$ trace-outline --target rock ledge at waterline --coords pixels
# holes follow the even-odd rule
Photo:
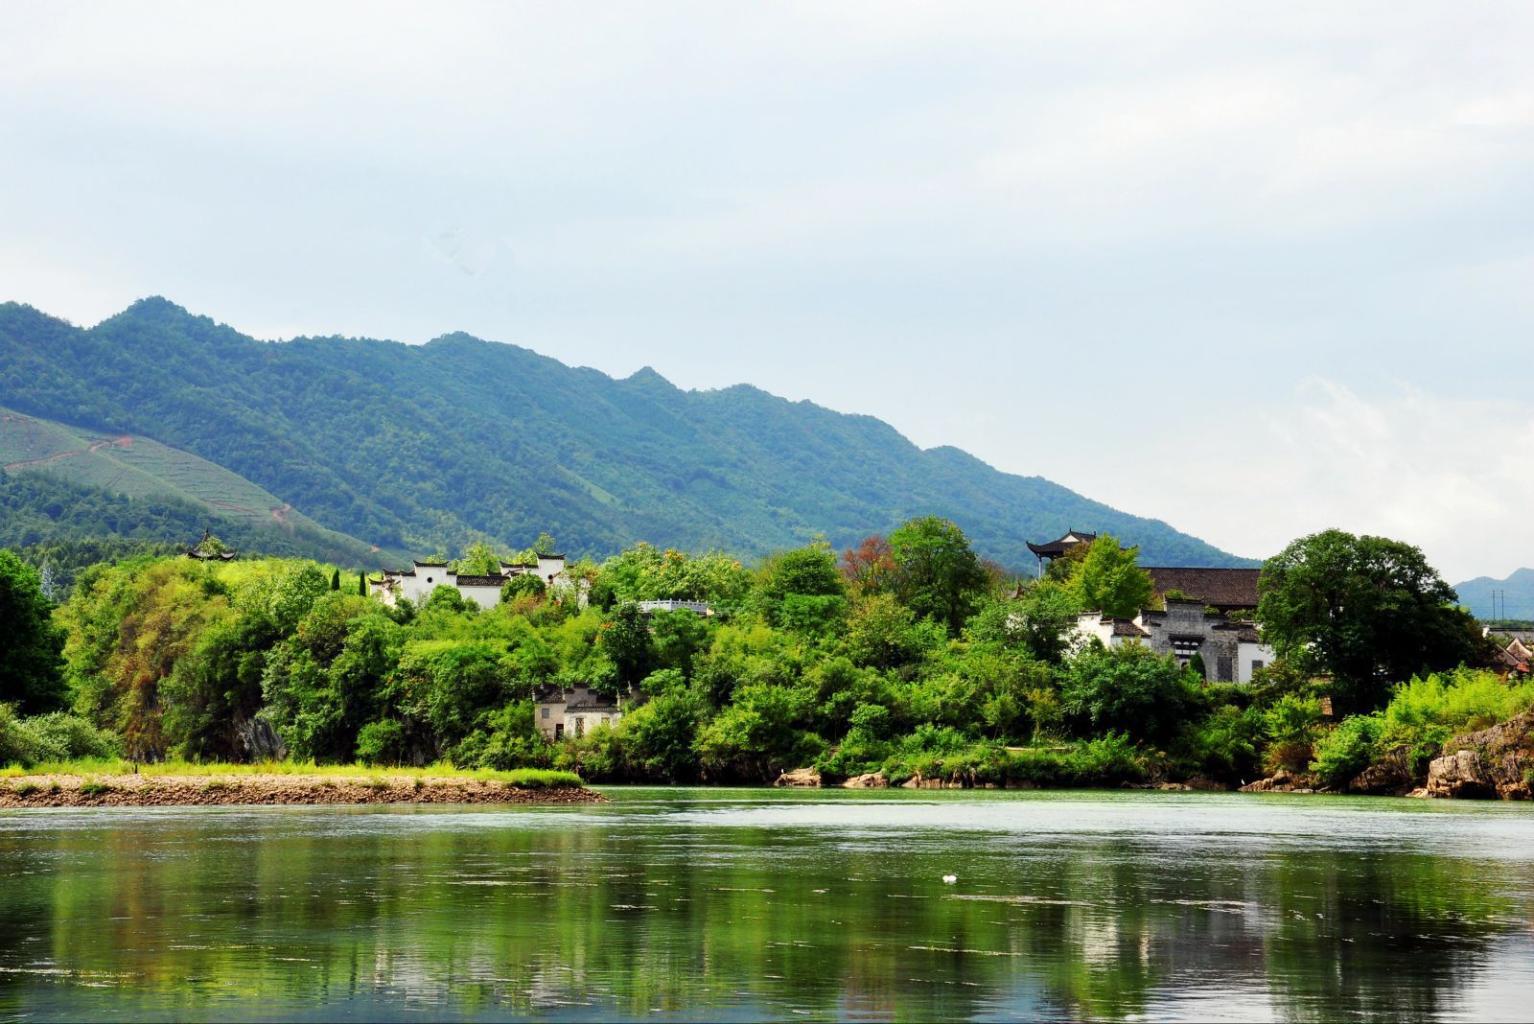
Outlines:
[[[396,803],[511,804],[580,804],[604,802],[605,797],[582,786],[517,787],[497,780],[386,776],[367,778],[271,774],[225,776],[119,775],[90,777],[55,775],[17,776],[0,783],[0,808],[102,806],[391,804]]]

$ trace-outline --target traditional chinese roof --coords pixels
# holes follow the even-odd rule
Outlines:
[[[1038,545],[1028,542],[1027,546],[1036,556],[1051,558],[1059,557],[1076,544],[1090,542],[1095,539],[1096,534],[1071,529],[1059,538],[1053,541]]]
[[[457,574],[455,578],[457,586],[502,586],[508,578],[503,575],[477,575]]]
[[[1148,567],[1144,570],[1150,575],[1156,592],[1163,595],[1170,591],[1179,591],[1190,601],[1223,609],[1255,608],[1258,603],[1258,582],[1261,570],[1256,568],[1204,568]]]
[[[1141,627],[1131,620],[1125,619],[1112,619],[1112,636],[1117,637],[1124,637],[1141,639],[1150,636],[1149,632]]]
[[[439,568],[447,568],[448,562],[431,562],[427,561],[413,560],[413,565],[416,567]]]

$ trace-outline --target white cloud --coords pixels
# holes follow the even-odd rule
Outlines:
[[[1460,575],[1531,562],[1518,510],[1529,496],[1493,428],[1527,435],[1527,342],[1534,328],[1534,10],[1522,2],[1243,5],[1201,0],[1067,4],[861,2],[560,4],[56,3],[0,7],[0,294],[88,323],[152,292],[257,333],[367,334],[418,341],[459,328],[621,374],[648,363],[687,387],[749,383],[887,419],[925,444],[956,443],[1010,470],[1042,474],[1253,555],[1325,524],[1403,533]]]
[[[1141,513],[1161,516],[1215,543],[1254,557],[1265,557],[1300,535],[1329,528],[1394,537],[1419,545],[1452,583],[1481,574],[1503,575],[1534,560],[1534,402],[1478,398],[1446,399],[1400,383],[1367,397],[1333,380],[1311,377],[1290,396],[1280,395],[1240,412],[1228,410],[1221,431],[1213,432],[1196,420],[1173,417],[1139,435],[1134,453],[1079,474],[1076,481],[1093,495]]]

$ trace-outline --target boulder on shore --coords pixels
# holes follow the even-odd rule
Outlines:
[[[1391,751],[1378,762],[1368,766],[1346,784],[1344,788],[1348,793],[1375,795],[1404,795],[1413,789],[1415,782],[1408,764],[1406,748],[1402,747]]]
[[[1534,775],[1534,712],[1527,712],[1488,728],[1454,737],[1444,744],[1443,755],[1430,762],[1424,793],[1431,797],[1529,799],[1534,795],[1531,791],[1530,777]]]
[[[813,768],[807,767],[783,772],[774,782],[774,786],[779,787],[810,788],[817,788],[821,786],[821,777],[819,772]]]
[[[1306,774],[1297,774],[1281,768],[1273,776],[1240,786],[1240,792],[1272,792],[1313,793],[1318,787],[1318,780],[1313,776]]]
[[[873,773],[859,775],[846,780],[841,784],[842,788],[855,789],[877,789],[888,788],[889,782],[881,771]]]

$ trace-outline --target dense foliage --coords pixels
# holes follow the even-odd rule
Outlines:
[[[1330,675],[1338,710],[1372,710],[1388,699],[1391,683],[1438,668],[1483,661],[1488,650],[1473,619],[1455,604],[1455,593],[1426,560],[1419,549],[1399,541],[1330,530],[1294,541],[1263,567],[1259,616],[1266,638],[1279,654],[1307,673]]]
[[[1008,566],[1032,563],[1024,542],[1056,535],[1065,522],[1093,522],[1141,545],[1147,558],[1159,564],[1225,565],[1234,558],[1156,521],[1126,515],[1042,479],[1006,475],[953,448],[922,451],[881,421],[786,401],[745,386],[710,392],[682,392],[648,369],[619,381],[517,348],[453,334],[419,347],[341,337],[264,344],[159,299],[148,299],[87,330],[18,304],[0,304],[0,398],[26,413],[103,431],[140,433],[218,464],[259,485],[327,527],[390,550],[425,550],[487,538],[504,544],[556,522],[572,554],[605,555],[645,538],[679,549],[727,548],[755,558],[823,533],[840,546],[872,527],[890,530],[913,509],[936,512],[962,524],[980,551]]]
[[[5,604],[53,650],[56,694],[59,629],[63,634],[63,679],[76,716],[36,714],[48,709],[13,684],[0,726],[4,758],[25,762],[95,750],[140,760],[246,761],[285,756],[308,762],[424,765],[443,761],[470,768],[558,767],[595,780],[763,782],[786,770],[812,765],[831,780],[880,772],[894,784],[915,777],[972,784],[1101,785],[1199,775],[1234,784],[1277,769],[1349,778],[1387,746],[1407,748],[1420,761],[1454,730],[1521,710],[1529,694],[1481,672],[1427,677],[1399,686],[1385,711],[1332,725],[1321,698],[1331,684],[1281,662],[1252,686],[1208,685],[1198,673],[1135,643],[1107,648],[1075,637],[1070,628],[1087,594],[1142,593],[1133,556],[1109,537],[1112,558],[1083,552],[1054,579],[1008,582],[984,567],[954,524],[924,517],[837,555],[822,542],[775,553],[753,568],[718,553],[695,556],[638,544],[600,565],[573,564],[574,584],[506,589],[498,606],[482,610],[449,586],[392,607],[364,593],[357,575],[301,559],[244,559],[226,563],[144,555],[86,569],[51,623],[36,573],[8,553],[0,560],[22,602]],[[536,729],[535,692],[576,682],[623,699],[620,723],[551,744]],[[487,566],[506,554],[474,547],[458,563]],[[698,602],[675,610],[645,610],[640,601]]]

